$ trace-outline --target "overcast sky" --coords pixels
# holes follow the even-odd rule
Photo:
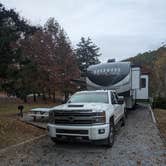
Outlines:
[[[155,49],[161,45],[161,43],[166,41],[166,0],[0,0],[7,8],[15,8],[20,14],[22,16],[29,20],[33,24],[39,24],[43,25],[49,17],[54,17],[63,27],[71,40],[73,45],[79,42],[81,36],[87,37],[91,37],[94,42],[100,47],[102,55],[101,60],[106,61],[111,58],[116,58],[116,60],[121,60],[131,56],[134,56],[139,53],[150,50]]]

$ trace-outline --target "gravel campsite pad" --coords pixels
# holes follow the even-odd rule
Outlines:
[[[5,166],[12,165],[22,165],[26,166],[33,165],[45,166],[49,165],[54,166],[92,166],[101,166],[99,165],[108,166],[113,165],[117,166],[138,165],[149,165],[147,166],[156,165],[166,165],[166,150],[162,141],[159,135],[159,132],[156,126],[152,121],[151,117],[150,112],[147,106],[140,106],[135,110],[130,112],[127,119],[126,126],[122,128],[117,132],[116,137],[115,143],[113,147],[109,149],[89,143],[64,143],[56,145],[52,142],[48,136],[42,138],[33,142],[13,148],[2,153],[0,153],[0,165]]]

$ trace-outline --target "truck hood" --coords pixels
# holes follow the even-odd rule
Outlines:
[[[66,110],[64,111],[70,110],[68,111],[73,110],[73,111],[76,110],[92,110],[93,112],[97,112],[95,111],[99,112],[105,110],[107,110],[109,106],[109,104],[103,103],[68,103],[61,105],[51,108],[50,111],[55,110]]]

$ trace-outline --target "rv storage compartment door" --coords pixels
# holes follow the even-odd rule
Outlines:
[[[131,70],[132,78],[131,76],[132,82],[131,80],[132,85],[132,89],[140,89],[140,74],[141,76],[140,72],[140,68],[138,67],[133,67]]]

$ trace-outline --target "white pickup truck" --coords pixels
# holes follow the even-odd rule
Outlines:
[[[94,91],[84,91],[76,92],[70,99],[66,104],[60,105],[52,108],[49,112],[48,134],[55,143],[58,139],[67,138],[76,138],[87,139],[93,141],[101,141],[109,147],[113,147],[112,146],[114,142],[115,128],[119,121],[121,125],[125,125],[125,114],[124,110],[125,110],[124,105],[123,98],[119,98],[115,91],[109,90],[98,90]]]

